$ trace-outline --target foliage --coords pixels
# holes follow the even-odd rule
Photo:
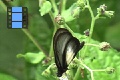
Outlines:
[[[2,73],[0,73],[0,79],[3,80],[18,80],[13,77],[9,75]]]

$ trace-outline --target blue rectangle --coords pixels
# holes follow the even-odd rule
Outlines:
[[[12,12],[22,12],[22,7],[12,7]]]
[[[22,28],[22,22],[12,22],[12,28]]]
[[[22,21],[22,13],[12,13],[12,21]]]

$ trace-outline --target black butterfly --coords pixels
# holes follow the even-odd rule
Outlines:
[[[70,63],[74,58],[79,50],[84,46],[84,42],[80,43],[78,39],[72,36],[72,35],[68,30],[63,28],[59,28],[56,32],[53,39],[53,45],[54,51],[55,61],[58,71],[57,76],[60,77],[61,77],[64,72],[66,72],[67,68]]]

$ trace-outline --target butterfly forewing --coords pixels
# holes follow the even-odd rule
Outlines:
[[[70,32],[69,31],[63,28],[59,28],[56,32],[54,36],[53,44],[55,42],[56,42],[57,37],[62,33],[66,32]]]
[[[64,72],[68,69],[63,69],[63,63],[64,65],[63,60],[63,53],[65,46],[69,40],[72,36],[70,32],[68,30],[61,28],[59,28],[55,34],[53,40],[53,45],[55,58],[55,62],[58,69],[58,76],[61,76],[63,73]]]
[[[58,41],[58,36],[63,33],[66,32],[67,32],[69,31],[63,28],[59,28],[56,32],[53,38],[53,43],[54,55],[56,56],[55,58],[55,62],[56,62],[56,58],[59,59],[56,57],[60,55],[58,55],[56,49],[57,51],[57,47],[55,46],[57,46],[56,42]],[[57,40],[56,41],[56,39],[57,39]]]
[[[67,62],[63,65],[65,65],[65,67],[69,65],[69,63],[73,60],[80,48],[80,44],[79,40],[74,37],[72,37],[68,42],[65,47],[64,52],[65,53],[64,57],[65,55],[64,60]]]
[[[63,63],[63,59],[64,55],[63,57],[65,47],[67,43],[70,39],[71,37],[72,39],[72,35],[70,33],[67,32],[61,33],[56,40],[56,44],[55,47],[56,53],[54,53],[60,57],[58,58],[62,67],[63,67],[63,65],[65,61]]]

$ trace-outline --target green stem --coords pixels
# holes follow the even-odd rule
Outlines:
[[[79,66],[76,73],[78,74],[75,74],[74,79],[72,80],[78,80],[78,79],[80,75],[80,68]]]
[[[87,43],[90,43],[91,38],[93,33],[95,22],[99,17],[99,13],[95,18],[94,16],[91,8],[92,7],[88,8],[91,14],[92,19],[91,24],[90,31],[90,35],[87,41]],[[83,58],[87,55],[88,55],[86,52],[88,48],[88,46],[86,46],[84,50],[84,53],[80,56]]]
[[[80,75],[80,68],[79,66],[75,75],[74,80],[78,80],[78,79]],[[81,65],[87,69],[87,70],[91,72],[92,71],[89,67],[84,64],[83,63],[81,59],[79,61],[80,65]]]
[[[62,13],[65,9],[67,0],[61,0],[61,11]]]
[[[50,49],[49,52],[49,56],[52,57],[54,52],[53,51],[53,37],[56,30],[57,29],[54,29],[52,38],[51,43]]]
[[[94,77],[93,72],[89,67],[82,63],[82,60],[81,62],[80,60],[81,63],[79,63],[83,66],[88,70],[89,70],[89,71],[91,75],[91,80],[94,80]]]
[[[90,5],[88,0],[86,0],[87,4],[88,7],[87,7],[91,15],[92,21],[91,21],[90,34],[89,38],[87,39],[87,43],[90,43],[91,38],[93,33],[94,25],[95,25],[96,17],[95,17]],[[86,52],[87,52],[88,46],[86,46],[84,50],[84,53],[82,54],[81,55],[82,59],[83,58],[88,55]]]
[[[95,18],[93,16],[90,29],[90,35],[88,40],[88,44],[90,41],[92,36],[95,23]]]
[[[49,69],[54,65],[56,64],[54,63],[52,63],[52,65],[51,63],[47,69]]]
[[[99,47],[99,45],[87,43],[85,43],[85,46],[90,46]]]
[[[43,50],[42,46],[38,44],[38,43],[35,39],[30,33],[27,29],[22,29],[22,30],[29,38],[36,46],[39,50],[43,52],[47,57],[49,55]]]
[[[94,76],[93,71],[90,71],[91,75],[91,80],[94,80]]]
[[[95,17],[90,5],[88,0],[86,0],[87,4],[88,7],[87,7],[91,15],[92,21],[91,21],[90,34],[89,38],[87,39],[87,43],[91,43],[90,42],[92,36],[95,23],[96,17]],[[90,71],[92,80],[94,80],[93,73],[93,71],[88,67],[81,62],[81,66],[82,65],[87,69]],[[88,49],[88,46],[86,46],[84,50],[84,52],[85,53],[81,54],[81,58],[83,58],[87,55],[89,54],[86,53]],[[79,75],[79,71],[78,73],[79,68],[78,67],[76,74],[74,75]],[[78,77],[75,76],[75,80],[78,80]]]
[[[7,8],[5,4],[0,0],[0,4],[2,8],[6,11],[7,11]]]
[[[74,33],[66,23],[63,25],[73,34]]]
[[[87,43],[91,43],[90,42],[92,35],[94,27],[95,22],[95,18],[92,18],[92,20],[90,30],[90,35],[87,40]],[[87,53],[86,53],[88,49],[88,46],[86,46],[84,50],[84,52],[85,53],[81,54],[82,59],[83,58],[89,54]]]
[[[59,14],[62,14],[63,11],[65,11],[66,4],[67,0],[60,0],[59,9]]]
[[[52,12],[50,10],[49,14],[53,22],[54,28],[53,34],[51,42],[51,44],[49,52],[49,56],[52,57],[53,55],[53,37],[55,32],[57,28],[57,25],[54,20],[54,16]]]
[[[89,71],[91,75],[91,79],[94,80],[94,77],[92,69],[91,69],[82,62],[82,60],[79,60],[80,64],[81,65]],[[78,80],[78,78],[75,79]],[[78,72],[77,74],[79,74]]]
[[[58,11],[55,0],[50,0],[52,4],[54,12],[56,13],[54,14],[58,14]]]
[[[40,51],[42,51],[47,57],[47,54],[38,43],[35,39],[29,32],[27,29],[21,29],[30,39],[36,46]],[[1,1],[0,2],[0,3],[4,10],[7,11],[7,8],[5,4]]]
[[[90,5],[88,0],[86,0],[88,7],[88,9],[91,15],[92,21],[91,21],[90,34],[88,41],[89,44],[90,41],[92,36],[95,23],[95,19],[96,20],[93,12]]]
[[[54,20],[54,15],[52,11],[51,12],[50,10],[49,15],[51,18],[53,22],[54,27],[54,31],[53,34],[54,36],[54,32],[56,31],[56,24]],[[52,4],[53,8],[55,12],[54,11],[55,14],[59,12],[58,11],[55,1],[56,0],[50,0]],[[50,48],[49,52],[49,56],[53,56],[53,36],[52,36]]]
[[[100,69],[96,70],[91,70],[94,72],[105,72],[107,70],[105,69]]]

